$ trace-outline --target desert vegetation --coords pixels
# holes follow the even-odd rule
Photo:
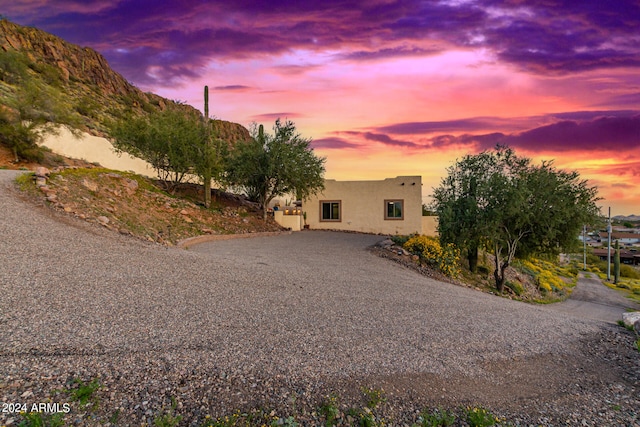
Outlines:
[[[491,252],[494,266],[493,274],[497,291],[503,292],[507,279],[506,271],[515,259],[536,256],[556,255],[561,252],[570,253],[578,244],[577,237],[584,224],[595,224],[599,218],[597,188],[588,186],[587,182],[580,179],[578,172],[559,170],[554,167],[552,162],[544,161],[537,166],[528,158],[518,156],[510,147],[497,146],[495,150],[485,151],[476,155],[467,155],[448,168],[448,175],[442,179],[440,186],[434,189],[433,209],[439,217],[438,228],[441,244],[453,243],[465,254],[471,272],[476,272],[479,250]]]
[[[322,399],[315,408],[293,408],[289,414],[267,408],[254,408],[236,409],[227,414],[218,416],[205,414],[195,420],[190,420],[190,425],[201,427],[277,427],[281,426],[294,427],[303,425],[380,427],[397,423],[414,427],[465,426],[476,427],[507,426],[512,424],[483,407],[467,406],[449,410],[429,407],[419,408],[399,419],[389,414],[387,398],[383,389],[363,387],[359,390],[361,396],[353,402],[345,403],[338,394],[332,393]],[[69,380],[66,387],[52,391],[52,400],[64,399],[67,403],[63,405],[50,405],[49,410],[24,406],[18,414],[20,427],[62,427],[70,421],[70,414],[74,413],[74,420],[92,421],[102,424],[117,425],[122,420],[118,409],[112,410],[102,407],[100,397],[105,388],[98,377],[86,382],[77,377]],[[184,424],[176,397],[169,397],[166,404],[149,411],[149,425],[161,427],[173,427]]]

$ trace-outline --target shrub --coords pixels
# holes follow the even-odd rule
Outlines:
[[[391,240],[397,245],[402,246],[412,237],[414,236],[410,235],[395,235],[390,237]]]
[[[507,288],[511,289],[517,296],[521,296],[524,292],[524,288],[521,284],[517,282],[507,281],[505,284]]]
[[[540,291],[545,292],[555,292],[564,290],[567,285],[561,277],[577,277],[578,270],[574,267],[561,267],[551,262],[533,258],[528,260],[520,260],[515,264],[522,272],[533,276]]]
[[[565,285],[564,281],[557,276],[552,272],[547,270],[543,270],[536,278],[536,282],[541,290],[550,291],[558,291],[563,289]]]
[[[488,276],[490,272],[489,268],[485,266],[481,265],[480,265],[478,266],[477,267],[477,273],[486,276]]]
[[[640,272],[636,269],[629,265],[623,264],[621,265],[620,266],[620,276],[623,277],[634,279],[640,279]]]
[[[443,248],[437,238],[427,236],[417,235],[409,239],[403,246],[408,251],[420,257],[421,261],[425,262],[429,265],[440,270],[444,274],[450,277],[457,277],[460,273],[460,251],[454,244],[448,243]]]
[[[432,265],[437,267],[437,259],[440,255],[442,251],[439,241],[433,237],[418,235],[409,239],[403,246],[406,250],[418,256],[423,260]]]
[[[418,426],[421,427],[447,427],[451,426],[455,423],[456,419],[455,414],[449,411],[440,409],[435,410],[430,412],[426,410],[421,413]]]
[[[483,408],[469,408],[467,411],[467,423],[472,427],[487,427],[495,425],[501,420],[489,411]]]

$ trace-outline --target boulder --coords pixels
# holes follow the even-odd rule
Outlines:
[[[378,243],[379,246],[385,248],[387,248],[394,245],[394,242],[390,239],[386,239]]]
[[[635,311],[633,312],[626,312],[622,314],[622,319],[626,327],[631,328],[639,321],[640,321],[640,311]]]
[[[48,177],[50,173],[49,169],[46,168],[42,166],[38,166],[35,170],[35,176],[44,178]]]

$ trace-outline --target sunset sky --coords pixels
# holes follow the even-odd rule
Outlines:
[[[367,1],[350,0],[320,1],[70,0],[3,0],[0,13],[17,24],[35,26],[81,46],[90,46],[104,55],[112,67],[139,88],[202,108],[204,84],[210,87],[211,115],[248,126],[252,122],[262,123],[269,129],[277,117],[294,120],[301,135],[313,138],[317,154],[327,157],[327,177],[341,180],[378,179],[400,175],[422,175],[424,202],[456,158],[494,147],[498,143],[510,145],[519,154],[539,159],[554,159],[557,167],[575,169],[600,189],[604,214],[610,205],[613,215],[640,214],[640,4],[637,0],[561,0],[527,1],[523,0]]]

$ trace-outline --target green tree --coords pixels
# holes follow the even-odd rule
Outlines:
[[[442,181],[440,186],[434,190],[435,212],[439,218],[438,227],[438,232],[443,243],[453,243],[466,254],[470,271],[475,272],[477,267],[478,259],[478,249],[486,238],[487,232],[483,229],[484,225],[479,211],[484,203],[484,200],[478,200],[478,181],[483,182],[489,179],[489,171],[488,167],[491,163],[490,153],[482,153],[475,156],[467,156],[447,169],[448,174]]]
[[[120,152],[125,152],[149,162],[156,172],[159,179],[163,181],[169,191],[173,192],[178,184],[184,181],[187,174],[195,171],[202,160],[203,156],[210,154],[205,145],[207,138],[206,125],[198,114],[176,106],[171,106],[159,111],[145,116],[125,118],[111,124],[111,135],[114,148]]]
[[[5,61],[7,53],[3,53],[0,62],[2,80],[16,83],[13,94],[3,100],[4,106],[0,105],[0,142],[12,149],[16,162],[22,159],[40,161],[43,155],[38,145],[46,135],[58,134],[59,130],[58,125],[64,125],[71,131],[73,135],[78,136],[78,129],[81,125],[80,118],[66,102],[64,95],[61,90],[53,86],[45,84],[30,75],[26,70],[23,63],[18,62],[9,67],[10,61]],[[21,58],[20,54],[12,53],[9,58]]]
[[[465,157],[448,170],[449,174],[434,191],[434,204],[436,212],[440,215],[439,230],[442,241],[454,243],[466,249],[470,257],[476,247],[484,246],[494,254],[494,275],[497,291],[502,292],[505,281],[505,271],[516,256],[526,257],[531,254],[554,254],[575,249],[579,243],[577,237],[583,225],[597,222],[599,210],[596,204],[598,190],[579,178],[578,172],[557,170],[551,162],[543,162],[539,165],[533,165],[530,159],[517,156],[511,148],[498,146],[495,150]]]
[[[297,133],[294,123],[290,121],[282,122],[278,119],[273,127],[274,135],[264,134],[264,129],[262,125],[252,131],[253,140],[236,144],[230,154],[225,174],[225,181],[230,185],[242,188],[249,198],[259,203],[263,211],[263,218],[267,219],[267,209],[270,202],[273,198],[287,194],[293,194],[301,200],[324,189],[324,164],[326,159],[316,156],[310,146],[311,140],[303,137]]]

